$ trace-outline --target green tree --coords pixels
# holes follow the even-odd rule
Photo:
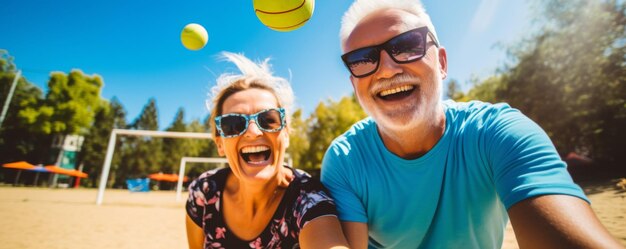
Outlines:
[[[75,69],[68,74],[60,72],[55,72],[51,73],[48,83],[48,91],[45,98],[40,104],[25,107],[20,109],[18,115],[24,125],[32,132],[38,134],[42,134],[48,138],[38,142],[48,147],[47,150],[40,152],[40,156],[44,159],[37,160],[46,164],[57,163],[58,149],[54,149],[50,148],[53,136],[61,142],[67,134],[86,135],[87,129],[92,125],[96,111],[105,103],[100,96],[100,92],[103,85],[101,77],[97,75],[89,76],[79,70]]]
[[[4,49],[0,49],[0,72],[14,72],[16,71],[16,67],[14,63],[14,57],[10,55],[8,51]]]
[[[202,139],[200,140],[194,140],[202,146],[198,147],[200,148],[199,156],[204,157],[219,157],[215,143],[211,140]],[[208,115],[201,124],[195,124],[193,121],[191,127],[192,127],[191,131],[210,133],[211,129],[210,115]],[[212,136],[215,134],[211,134]]]
[[[458,101],[462,101],[465,97],[465,95],[462,90],[457,80],[453,79],[450,79],[447,84],[446,96],[449,100],[450,99]]]
[[[286,152],[291,156],[292,161],[297,165],[291,165],[292,167],[301,168],[305,168],[307,165],[299,165],[304,162],[303,157],[308,150],[310,145],[307,132],[309,126],[307,122],[303,119],[302,114],[302,110],[298,108],[292,115],[289,129],[290,135],[290,144]]]
[[[80,183],[86,186],[96,187],[101,173],[111,133],[113,129],[126,129],[126,113],[122,105],[117,98],[113,97],[109,104],[97,109],[93,125],[89,129],[85,138],[80,155],[80,163],[84,166],[83,171],[89,174],[89,179]],[[115,153],[112,160],[109,181],[112,182],[115,178],[117,167],[119,167],[120,159],[119,153]],[[116,145],[119,149],[123,138],[118,137],[116,140]]]
[[[590,1],[584,0],[550,0],[538,2],[537,9],[537,22],[539,26],[538,32],[509,50],[514,62],[504,68],[500,84],[496,89],[495,97],[499,100],[505,101],[518,108],[542,126],[550,136],[561,153],[573,151],[589,156],[605,165],[619,165],[622,151],[626,144],[626,134],[623,129],[626,125],[626,52],[626,5],[623,1],[607,0]]]
[[[315,111],[307,121],[310,125],[308,135],[310,143],[307,153],[302,157],[299,166],[308,169],[319,169],[321,166],[321,162],[324,154],[333,139],[345,132],[356,122],[367,116],[358,103],[355,96],[353,95],[348,97],[344,97],[337,102],[330,99],[323,103],[323,102],[318,105]]]
[[[469,90],[467,94],[463,95],[462,101],[476,100],[480,100],[486,102],[495,103],[499,101],[496,94],[503,85],[502,77],[498,76],[492,76],[482,81],[475,80],[474,83],[474,87]]]
[[[32,132],[27,121],[21,118],[19,114],[21,110],[30,109],[36,109],[43,104],[43,91],[22,76],[18,81],[12,98],[9,104],[5,118],[0,129],[0,163],[19,161],[23,160],[35,163],[42,163],[43,158],[41,154],[46,153],[52,138],[43,134],[36,132]],[[0,50],[0,104],[3,108],[11,86],[16,75],[16,67],[13,61],[13,57],[9,55],[6,50]]]
[[[162,150],[162,139],[158,138],[145,136],[135,137],[125,137],[121,150],[122,154],[114,186],[119,187],[124,186],[126,179],[131,178],[145,177],[151,173],[157,172],[161,169],[163,157]],[[138,130],[158,130],[158,112],[155,98],[154,100],[152,97],[144,107],[139,115],[129,127]]]
[[[175,173],[178,174],[175,169],[178,169],[181,158],[187,156],[196,156],[188,152],[190,149],[190,139],[178,138],[163,138],[163,153],[164,157],[162,162],[161,171],[167,173]],[[179,108],[172,123],[165,131],[187,132],[187,128],[184,122],[184,108]]]
[[[219,157],[214,142],[210,139],[188,139],[188,148],[186,156],[201,157]],[[211,163],[187,163],[186,167],[186,171],[185,175],[190,177],[192,179],[198,177],[202,173],[210,169],[216,168],[218,165]],[[188,126],[188,132],[206,133],[210,132],[210,126],[208,115],[204,122],[197,119],[192,120],[192,121]]]
[[[74,69],[67,75],[61,72],[52,72],[48,84],[48,92],[43,104],[35,108],[27,108],[20,110],[19,114],[30,126],[35,131],[47,134],[79,134],[84,133],[93,122],[96,110],[100,109],[102,104],[100,93],[103,83],[102,79],[99,75],[87,76],[82,71]]]

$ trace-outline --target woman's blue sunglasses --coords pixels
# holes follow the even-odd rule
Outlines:
[[[286,124],[284,108],[272,108],[270,109],[266,109],[250,115],[234,113],[221,115],[215,118],[216,127],[219,133],[219,135],[225,138],[237,137],[246,132],[250,120],[254,120],[257,126],[261,131],[268,132],[277,132],[283,129]]]

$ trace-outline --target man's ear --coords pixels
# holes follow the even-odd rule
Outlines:
[[[223,143],[222,138],[221,136],[216,136],[214,141],[217,147],[218,155],[221,156],[225,156],[224,147]]]
[[[439,50],[439,69],[441,74],[442,80],[446,78],[447,76],[447,55],[446,51],[444,47],[440,47]]]

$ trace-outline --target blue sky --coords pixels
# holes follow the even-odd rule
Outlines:
[[[221,51],[240,52],[255,60],[270,57],[275,74],[291,79],[298,106],[308,115],[320,101],[330,98],[335,100],[352,93],[348,72],[341,63],[338,36],[341,17],[352,1],[342,0],[316,0],[313,17],[303,28],[289,32],[277,32],[263,26],[254,13],[252,1],[246,0],[221,1],[207,0],[165,1],[92,0],[88,1],[3,0],[0,16],[0,49],[8,50],[25,77],[45,91],[49,73],[53,71],[68,72],[73,69],[80,69],[87,74],[97,74],[103,77],[105,84],[101,95],[106,99],[116,96],[125,107],[128,121],[133,122],[150,97],[156,99],[159,112],[159,128],[164,129],[170,125],[178,107],[184,107],[187,122],[194,118],[203,119],[208,113],[204,106],[206,96],[216,77],[223,72],[236,72],[233,65],[216,59]],[[424,0],[423,4],[431,16],[441,42],[448,52],[448,78],[465,84],[472,77],[487,77],[506,61],[505,51],[495,45],[512,43],[522,38],[531,25],[529,7],[525,0]],[[205,27],[209,34],[209,42],[204,49],[197,51],[185,50],[180,41],[180,32],[187,23],[197,23]]]

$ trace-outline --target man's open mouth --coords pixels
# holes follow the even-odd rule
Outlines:
[[[382,91],[377,94],[378,97],[384,100],[398,100],[408,96],[415,90],[415,86],[411,85],[405,85],[401,86],[385,90]]]

